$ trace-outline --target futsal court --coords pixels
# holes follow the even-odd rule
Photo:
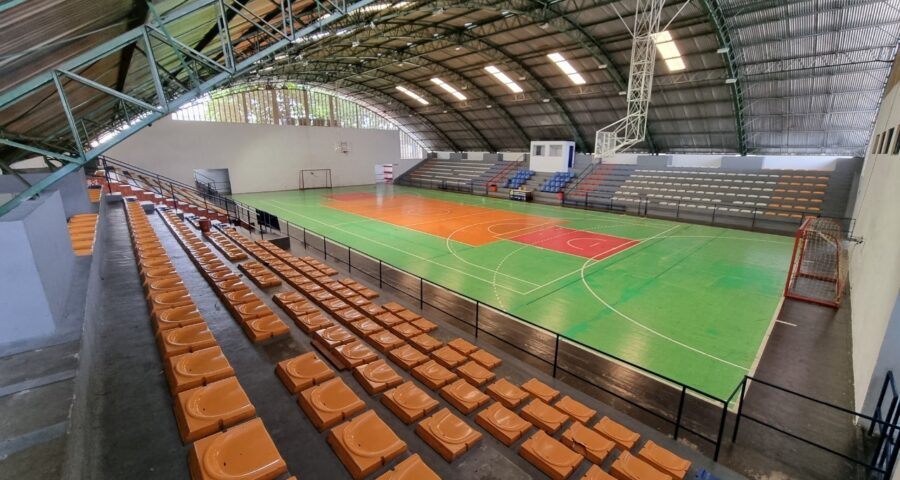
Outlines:
[[[720,398],[726,398],[745,373],[752,372],[762,350],[781,298],[793,242],[789,237],[534,204],[524,204],[483,197],[396,186],[382,190],[371,186],[324,190],[289,191],[236,195],[236,199],[465,295]]]

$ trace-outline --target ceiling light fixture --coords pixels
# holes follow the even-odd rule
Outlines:
[[[555,63],[560,70],[567,75],[572,82],[576,85],[582,85],[586,83],[586,81],[569,62],[558,51],[547,55],[548,58]]]
[[[408,89],[402,86],[397,86],[396,89],[424,105],[428,105],[430,103],[419,95]]]
[[[485,70],[492,75],[499,81],[505,85],[514,93],[519,93],[523,92],[523,89],[507,75],[503,72],[493,65],[485,66]]]
[[[459,100],[462,101],[466,100],[466,97],[455,88],[451,85],[436,77],[435,77],[430,80],[444,90],[452,95]]]
[[[658,51],[665,62],[670,72],[685,70],[686,66],[680,52],[671,35],[668,31],[663,31],[653,35],[653,39],[656,45]]]

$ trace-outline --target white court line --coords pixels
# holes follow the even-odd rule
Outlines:
[[[639,322],[615,308],[601,297],[592,289],[588,283],[584,272],[588,265],[593,260],[593,256],[583,264],[581,271],[581,279],[583,284],[590,294],[610,310],[618,315],[622,318],[643,329],[661,338],[686,349],[744,371],[749,370],[741,366],[708,353],[679,341],[653,329]],[[667,232],[680,226],[678,225],[647,239],[648,240],[658,237]],[[596,261],[594,264],[601,263]],[[601,255],[599,254],[594,257]]]
[[[780,320],[774,320],[778,323],[787,325],[793,327],[797,327],[798,325],[793,323]]]
[[[379,245],[384,247],[404,254],[418,259],[447,269],[486,283],[491,283],[489,281],[459,269],[436,262],[431,259],[423,257],[373,239],[368,237],[357,234],[343,229],[339,227],[335,227],[319,220],[282,207],[274,206],[272,207],[320,224],[326,227],[333,228],[347,234]],[[500,287],[523,296],[523,292],[504,285],[499,285]],[[282,202],[278,202],[274,201],[263,201],[263,203],[274,203],[285,204]]]

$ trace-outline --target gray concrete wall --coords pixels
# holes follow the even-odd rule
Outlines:
[[[60,193],[64,208],[66,218],[82,213],[92,212],[93,210],[87,195],[87,187],[83,170],[79,170],[68,175],[46,189],[43,196],[55,191]],[[0,175],[0,194],[16,194],[28,188],[20,179],[12,175]],[[26,173],[21,175],[29,182],[33,184],[49,175],[49,173]]]
[[[0,310],[3,314],[0,318],[0,346],[53,334],[64,313],[75,259],[68,233],[61,192],[56,191],[24,203],[0,219],[0,272]]]

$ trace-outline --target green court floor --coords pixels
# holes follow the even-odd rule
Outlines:
[[[753,369],[779,304],[792,246],[792,238],[757,233],[610,214],[398,186],[378,191],[380,195],[412,195],[563,220],[566,228],[641,240],[636,246],[599,261],[502,239],[477,247],[327,207],[332,200],[323,195],[341,192],[376,192],[375,186],[323,190],[293,191],[235,195],[235,199],[334,239],[381,260],[580,341],[721,398],[726,398],[744,374]]]

